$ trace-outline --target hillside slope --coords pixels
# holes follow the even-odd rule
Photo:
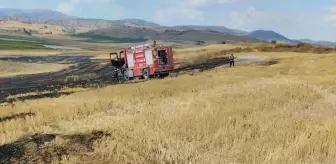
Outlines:
[[[159,24],[144,20],[140,19],[124,19],[120,20],[117,20],[109,21],[113,24],[123,25],[128,24],[136,25],[141,26],[154,26],[156,27],[161,26]]]
[[[173,40],[194,41],[198,40],[215,41],[219,42],[224,41],[259,41],[259,40],[243,36],[238,36],[212,31],[188,30],[183,30],[170,27],[156,27],[158,28],[153,27],[149,28],[145,27],[141,27],[121,25],[115,25],[108,28],[99,29],[90,31],[89,34],[100,35],[104,35],[116,37],[127,38],[143,38],[148,39],[169,40]]]
[[[224,26],[209,26],[193,25],[184,25],[180,26],[174,26],[176,27],[186,29],[191,29],[205,31],[216,31],[229,34],[234,35],[243,35],[248,33],[248,32],[240,30],[234,29],[230,29]]]
[[[37,20],[42,19],[46,20],[51,19],[63,19],[76,18],[64,14],[60,12],[50,10],[24,9],[26,10],[18,9],[4,8],[0,8],[0,12],[4,13],[8,16],[9,16],[13,19],[20,19],[25,20],[23,19],[29,20],[27,19]]]
[[[223,40],[223,36],[227,40],[243,40],[250,38],[268,41],[273,40],[290,43],[298,43],[302,42],[315,44],[316,45],[335,46],[336,43],[332,42],[324,41],[300,40],[293,40],[286,37],[273,31],[259,30],[249,32],[236,29],[231,29],[224,26],[213,26],[191,25],[184,25],[169,27],[162,26],[156,23],[144,20],[138,19],[107,20],[99,19],[87,19],[70,16],[60,12],[56,11],[40,9],[24,9],[0,8],[0,23],[9,25],[4,26],[12,26],[7,21],[11,21],[21,22],[33,26],[39,26],[38,30],[32,27],[30,29],[41,31],[41,33],[46,33],[51,32],[54,34],[59,34],[77,32],[75,33],[98,29],[104,29],[98,31],[104,31],[108,28],[113,31],[120,30],[126,30],[121,32],[120,36],[129,35],[134,38],[145,37],[148,35],[152,37],[158,35],[156,32],[148,31],[148,29],[160,30],[165,29],[171,30],[170,32],[159,35],[164,38],[173,39],[177,38],[183,40],[187,38],[199,40],[206,40],[210,39],[219,40]],[[9,30],[20,31],[27,26],[16,26],[21,23],[15,23],[13,27]],[[120,28],[120,25],[134,26],[133,32],[128,31],[124,28]],[[59,27],[55,30],[51,29],[43,29],[44,25]],[[184,31],[183,35],[178,32]],[[218,36],[215,36],[217,31]],[[140,32],[139,36],[137,32]],[[199,35],[197,36],[191,36],[193,35]]]
[[[0,18],[3,17],[8,17],[8,16],[5,12],[1,12],[0,10]]]
[[[277,41],[289,41],[291,40],[282,35],[273,31],[267,30],[255,30],[257,31],[253,31],[244,35],[245,36],[251,37],[254,38],[263,40],[268,41],[276,40]]]
[[[311,44],[316,45],[329,46],[334,47],[336,46],[336,42],[326,41],[316,41],[308,39],[301,39],[300,41],[302,42]]]
[[[159,26],[158,24],[151,22],[143,20],[137,19],[130,19],[114,20],[92,19],[87,19],[69,16],[60,12],[49,10],[26,10],[16,9],[4,8],[0,8],[0,20],[9,20],[18,21],[30,24],[46,24],[63,26],[70,29],[86,28],[91,29],[104,28],[109,27],[113,25],[122,25],[126,24],[128,25],[133,24],[131,25],[146,26]]]

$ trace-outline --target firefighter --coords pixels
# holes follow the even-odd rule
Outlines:
[[[229,59],[230,67],[234,67],[234,60],[235,58],[232,53],[229,57]]]

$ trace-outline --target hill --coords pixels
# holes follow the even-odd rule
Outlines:
[[[1,12],[0,10],[0,17],[8,17],[8,16],[5,12]]]
[[[50,10],[28,9],[23,10],[21,9],[2,8],[0,8],[0,13],[4,13],[6,15],[10,17],[12,18],[10,19],[32,20],[39,20],[41,19],[46,20],[50,19],[57,20],[62,19],[75,18],[64,14],[60,12]],[[0,15],[1,17],[1,14]]]
[[[274,40],[278,42],[283,42],[289,44],[307,43],[315,45],[328,46],[334,47],[336,46],[336,42],[324,41],[323,40],[317,41],[312,40],[308,39],[300,39],[298,40],[294,39],[290,39],[274,31],[268,30],[257,30],[250,32],[235,29],[231,29],[224,26],[211,26],[191,25],[184,25],[180,26],[174,26],[179,28],[188,30],[193,29],[203,31],[217,31],[223,33],[225,33],[238,36],[244,36],[269,42]]]
[[[143,20],[137,19],[110,20],[96,19],[89,19],[79,18],[67,15],[60,12],[49,10],[26,10],[20,9],[0,8],[0,20],[7,20],[18,21],[29,24],[46,24],[62,26],[68,29],[73,29],[86,28],[91,29],[104,28],[109,27],[113,25],[121,25],[128,24],[126,25],[148,26],[161,26],[155,23]]]
[[[64,27],[58,25],[54,25],[36,24],[30,24],[24,23],[17,21],[0,21],[0,32],[4,32],[6,34],[11,34],[9,33],[16,34],[24,34],[24,30],[22,29],[27,29],[25,30],[30,31],[31,29],[33,35],[38,34],[46,34],[61,35],[65,35],[66,33]],[[84,32],[85,32],[88,30],[82,29],[83,30],[78,29],[77,31]]]
[[[228,34],[223,33],[215,31],[205,31],[189,29],[188,30],[184,29],[180,29],[172,27],[142,27],[122,25],[114,25],[110,27],[95,30],[91,30],[87,35],[104,35],[114,37],[123,38],[127,38],[140,39],[138,38],[146,39],[169,40],[195,41],[197,40],[212,41],[220,42],[225,41],[244,41],[251,42],[260,41],[260,40],[247,37],[243,36],[239,36]]]
[[[316,41],[308,39],[301,39],[300,41],[304,43],[307,43],[315,45],[329,46],[334,47],[336,46],[336,42],[324,41]]]
[[[150,39],[175,40],[192,41],[201,40],[221,42],[224,41],[258,41],[254,39],[248,37],[233,35],[234,31],[224,27],[217,26],[203,27],[201,26],[189,28],[185,27],[167,27],[151,22],[145,20],[137,19],[108,20],[96,19],[87,19],[71,17],[56,11],[42,10],[30,10],[8,9],[0,9],[4,16],[3,15],[2,19],[8,20],[0,24],[1,29],[20,32],[24,28],[35,31],[35,33],[48,33],[52,32],[52,34],[80,34],[75,36],[88,39],[95,42],[100,39],[112,41],[120,41],[120,37],[123,40],[130,40],[134,41]],[[210,27],[210,31],[206,29]],[[6,14],[9,17],[5,17]]]
[[[249,32],[236,29],[231,29],[224,26],[213,26],[191,25],[184,25],[169,27],[162,26],[156,23],[139,19],[106,20],[100,19],[85,19],[67,15],[57,11],[38,9],[22,9],[0,8],[0,23],[1,25],[0,30],[11,31],[22,31],[23,28],[27,28],[40,33],[64,34],[71,33],[80,33],[87,32],[91,30],[96,30],[95,33],[106,35],[101,31],[114,31],[113,35],[129,36],[133,38],[142,38],[150,36],[149,38],[154,38],[157,34],[156,30],[169,30],[163,33],[161,32],[159,36],[164,38],[175,39],[175,38],[184,40],[188,38],[190,39],[203,40],[213,39],[218,41],[221,40],[231,40],[235,41],[240,40],[251,40],[250,38],[267,41],[275,40],[277,41],[296,44],[301,42],[327,46],[335,46],[336,43],[326,41],[296,40],[290,39],[273,31],[259,30]],[[43,28],[46,24],[49,28]],[[116,32],[121,29],[123,31]],[[128,28],[133,27],[133,30]],[[126,30],[128,30],[134,31],[132,32]],[[199,35],[197,36],[191,36],[193,35]]]
[[[253,31],[246,34],[243,36],[247,36],[249,37],[263,40],[268,41],[276,40],[277,41],[290,41],[290,39],[289,39],[284,36],[273,31],[267,30],[255,30],[257,31]]]
[[[227,33],[233,35],[243,35],[248,33],[248,32],[240,30],[234,29],[230,29],[224,26],[208,26],[192,25],[183,25],[181,26],[174,26],[176,27],[186,29],[192,29],[206,31],[219,31],[217,32]]]
[[[120,20],[115,20],[110,22],[113,24],[124,25],[126,24],[131,25],[146,26],[156,26],[156,27],[160,26],[159,24],[155,23],[140,19],[124,19]]]

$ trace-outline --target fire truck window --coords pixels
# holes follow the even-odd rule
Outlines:
[[[160,50],[158,51],[159,63],[161,65],[167,65],[168,64],[168,60],[167,53],[165,50]]]

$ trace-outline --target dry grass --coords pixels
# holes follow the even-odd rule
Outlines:
[[[56,156],[47,156],[57,163],[84,163],[209,163],[282,163],[333,163],[336,156],[335,92],[336,88],[336,69],[334,65],[336,58],[334,54],[324,55],[288,53],[254,53],[255,55],[276,57],[280,60],[279,64],[267,66],[254,65],[244,66],[237,64],[236,68],[221,67],[210,71],[197,73],[193,76],[185,75],[175,78],[168,78],[161,80],[154,80],[143,83],[124,85],[110,86],[106,88],[77,93],[56,99],[44,99],[18,103],[14,108],[8,107],[0,107],[0,116],[29,111],[36,113],[34,117],[0,123],[0,144],[10,143],[26,135],[37,133],[68,134],[88,133],[94,130],[100,130],[108,132],[112,135],[94,143],[92,152],[62,154],[61,159]],[[59,136],[49,145],[53,147],[72,148],[69,144]],[[245,55],[244,52],[235,56]]]
[[[234,48],[238,47],[245,48],[247,47],[243,45],[229,44],[214,44],[216,45],[200,46],[198,48],[198,46],[191,48],[176,49],[173,51],[177,54],[176,59],[179,60],[185,60],[194,57],[204,56],[204,54],[211,55],[217,52],[234,49]]]
[[[28,63],[10,62],[4,61],[0,61],[0,77],[14,76],[17,75],[33,74],[40,73],[49,72],[53,72],[61,70],[69,67],[70,66],[72,65],[68,64],[53,64],[55,63],[50,64],[46,64]]]
[[[26,30],[31,30],[36,31],[39,33],[43,33],[43,34],[47,32],[51,32],[54,34],[63,34],[65,33],[61,30],[64,29],[60,26],[53,25],[35,24],[26,24],[21,22],[15,21],[1,21],[0,24],[0,29],[11,30],[16,30],[21,29],[21,32],[23,28],[28,29]]]

